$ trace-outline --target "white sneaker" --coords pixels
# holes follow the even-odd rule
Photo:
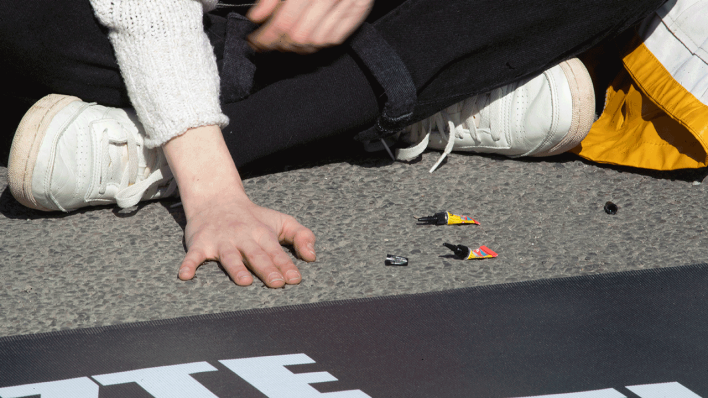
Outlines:
[[[117,203],[119,207],[130,207],[142,200],[162,198],[176,193],[177,187],[160,148],[145,148],[142,127],[133,112],[84,102],[75,97],[53,94],[40,99],[24,116],[13,139],[8,166],[9,187],[14,197],[25,206],[44,211],[68,211],[92,205],[101,205]]]
[[[550,156],[562,153],[576,146],[588,133],[594,120],[595,103],[592,81],[586,68],[580,60],[573,59],[563,62],[536,77],[501,87],[485,94],[473,96],[405,129],[398,138],[412,147],[397,150],[396,158],[400,160],[412,160],[427,148],[443,150],[443,154],[430,171],[434,171],[451,151],[459,151],[502,154],[510,157],[531,156]]]

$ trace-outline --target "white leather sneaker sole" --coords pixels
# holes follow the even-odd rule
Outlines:
[[[8,164],[8,180],[11,193],[20,203],[27,207],[44,211],[53,211],[58,209],[48,208],[39,203],[34,196],[32,186],[34,171],[41,145],[51,124],[71,122],[71,114],[59,121],[54,118],[68,105],[81,99],[69,96],[51,94],[41,99],[30,108],[21,121],[17,129],[12,144]]]
[[[562,139],[549,149],[540,151],[529,156],[537,157],[551,156],[566,152],[579,144],[588,134],[594,122],[595,116],[595,101],[594,90],[592,80],[584,64],[579,59],[575,58],[559,64],[566,78],[571,95],[572,103],[572,115],[571,124],[566,135]]]

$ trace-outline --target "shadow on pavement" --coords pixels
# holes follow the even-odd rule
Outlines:
[[[0,212],[6,219],[61,219],[65,217],[101,209],[112,208],[112,212],[118,217],[122,218],[134,216],[140,209],[150,202],[141,202],[139,205],[129,209],[121,209],[113,205],[93,206],[76,210],[66,213],[58,211],[48,212],[44,212],[26,207],[18,202],[12,195],[8,186],[5,186],[0,196]]]

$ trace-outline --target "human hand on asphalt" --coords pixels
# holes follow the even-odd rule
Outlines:
[[[185,240],[188,251],[180,267],[179,278],[185,281],[193,278],[198,267],[206,260],[218,260],[231,278],[239,285],[250,285],[253,281],[252,272],[268,286],[274,288],[300,283],[301,276],[297,268],[280,245],[284,244],[293,245],[298,256],[308,262],[315,261],[316,257],[314,249],[315,235],[289,215],[255,205],[247,196],[238,173],[219,128],[215,126],[205,126],[188,130],[185,134],[174,138],[163,146],[164,153],[178,184],[187,222],[185,230]]]
[[[373,5],[373,0],[260,0],[246,15],[254,22],[263,25],[256,31],[249,36],[249,41],[254,48],[261,51],[277,50],[282,51],[288,51],[305,54],[314,52],[322,48],[341,44],[361,25],[370,12]]]
[[[276,211],[258,206],[246,199],[222,197],[217,203],[212,202],[197,212],[190,214],[185,231],[185,240],[188,252],[180,267],[179,276],[181,280],[188,280],[194,277],[197,267],[207,260],[218,260],[237,285],[247,286],[253,282],[252,272],[269,287],[278,288],[288,284],[298,284],[301,280],[301,276],[297,268],[282,248],[281,244],[293,245],[299,257],[308,262],[315,261],[316,257],[314,250],[315,236],[309,229],[303,226],[292,217]]]

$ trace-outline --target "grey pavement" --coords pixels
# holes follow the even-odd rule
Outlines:
[[[366,297],[415,293],[521,281],[691,264],[708,261],[707,218],[708,182],[705,169],[670,172],[652,172],[591,164],[569,154],[549,159],[514,160],[493,156],[454,154],[432,175],[427,172],[439,154],[431,152],[411,164],[390,162],[384,155],[345,155],[338,158],[289,164],[287,159],[264,170],[248,173],[244,184],[254,202],[293,215],[317,235],[318,261],[309,265],[296,259],[304,278],[300,285],[271,290],[258,281],[249,287],[236,287],[215,262],[203,264],[193,282],[178,281],[177,269],[184,254],[183,242],[184,213],[170,201],[141,204],[137,210],[125,212],[107,206],[66,214],[41,213],[21,207],[8,193],[6,168],[0,168],[0,337],[239,310]],[[478,219],[481,226],[416,226],[416,218],[446,210]],[[473,246],[486,245],[499,253],[499,258],[479,261],[462,261],[451,258],[443,242]],[[409,267],[386,267],[383,260],[388,253],[406,256],[411,260]],[[620,207],[615,216],[604,213],[603,206],[609,199]]]

